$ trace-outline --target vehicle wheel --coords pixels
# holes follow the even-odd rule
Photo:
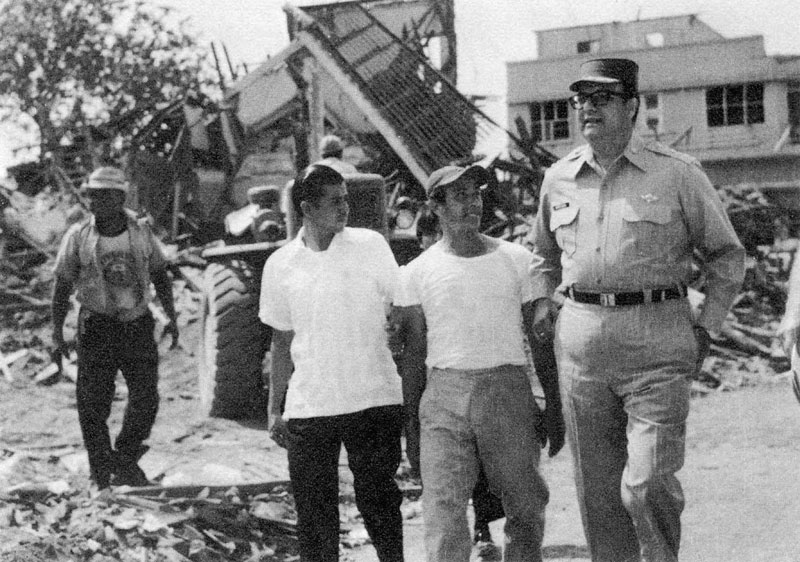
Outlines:
[[[251,269],[245,261],[233,260],[229,263],[210,263],[204,273],[204,304],[201,341],[198,355],[199,365],[199,391],[202,408],[209,416],[235,419],[264,416],[266,412],[266,383],[262,367],[271,342],[271,329],[259,321],[258,314],[259,287]]]

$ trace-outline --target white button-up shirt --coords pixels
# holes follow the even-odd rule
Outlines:
[[[294,332],[291,348],[294,371],[289,382],[284,417],[291,419],[345,414],[379,406],[402,404],[401,382],[389,349],[385,330],[386,312],[393,299],[397,281],[398,267],[387,243],[381,235],[371,230],[349,227],[336,234],[327,250],[319,252],[310,249],[304,245],[302,228],[294,240],[274,253],[265,264],[262,280],[259,318],[275,329]]]

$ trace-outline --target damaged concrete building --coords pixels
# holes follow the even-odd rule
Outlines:
[[[507,91],[509,123],[520,117],[532,128],[543,147],[562,157],[583,141],[578,128],[576,111],[569,107],[567,85],[577,76],[581,63],[592,58],[621,57],[635,60],[640,66],[639,82],[642,102],[636,130],[644,137],[657,139],[699,159],[714,185],[737,189],[758,188],[777,204],[800,210],[800,56],[769,56],[765,52],[763,35],[727,39],[693,14],[670,17],[553,29],[537,32],[538,59],[509,63]]]

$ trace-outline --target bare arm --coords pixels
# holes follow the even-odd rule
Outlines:
[[[425,319],[421,305],[406,307],[393,307],[390,322],[399,326],[398,331],[404,343],[403,350],[399,362],[399,370],[402,381],[406,430],[406,450],[413,472],[419,476],[419,408],[420,400],[426,385],[426,367],[425,362],[427,354],[426,327]]]
[[[168,334],[172,335],[171,349],[177,348],[179,333],[172,289],[172,282],[165,268],[161,268],[152,273],[152,278],[157,296],[169,319],[169,323],[164,328],[164,334]]]
[[[69,300],[73,290],[73,283],[67,280],[62,277],[56,276],[53,294],[52,303],[53,337],[53,342],[56,348],[62,355],[67,356],[67,351],[63,336],[63,328],[66,316],[69,310],[70,304]]]
[[[398,319],[400,326],[400,332],[404,342],[404,346],[399,363],[399,371],[403,380],[404,402],[417,407],[426,383],[426,370],[425,361],[427,354],[426,331],[425,319],[421,306],[412,306],[410,307],[394,307],[392,311],[392,317]]]
[[[562,411],[558,380],[558,374],[553,344],[552,327],[548,338],[537,335],[536,330],[541,330],[541,325],[535,323],[536,309],[548,307],[548,314],[551,307],[550,298],[542,303],[544,299],[540,299],[535,302],[527,302],[522,305],[523,324],[532,352],[535,371],[545,394],[545,433],[539,436],[543,445],[550,441],[549,456],[553,457],[560,451],[564,444],[565,429]]]
[[[268,407],[268,423],[272,439],[281,447],[286,447],[286,431],[285,422],[282,418],[288,386],[294,368],[291,356],[291,345],[295,332],[274,329],[271,348],[272,358],[272,366],[270,374],[270,385]]]

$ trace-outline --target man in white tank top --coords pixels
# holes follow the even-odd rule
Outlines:
[[[531,255],[524,247],[480,234],[482,203],[480,188],[488,182],[488,174],[480,166],[448,166],[434,172],[428,180],[427,194],[442,227],[442,238],[403,269],[393,318],[399,325],[406,345],[400,363],[407,413],[412,418],[419,409],[420,449],[426,550],[429,562],[468,561],[472,545],[465,510],[482,464],[492,490],[501,497],[507,518],[505,560],[540,561],[548,489],[538,470],[540,449],[549,439],[551,457],[563,446],[564,432],[557,382],[552,370],[537,372],[545,392],[548,407],[543,414],[535,403],[527,373],[525,334],[533,344],[531,290],[527,271]]]

